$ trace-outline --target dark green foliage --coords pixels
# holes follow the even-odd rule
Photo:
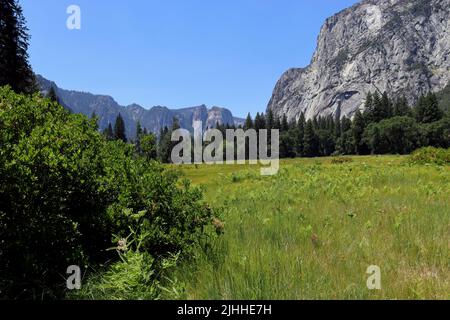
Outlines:
[[[103,134],[105,138],[109,141],[115,140],[114,139],[114,132],[111,124],[110,122],[108,126],[103,132]]]
[[[255,120],[255,128],[256,130],[265,129],[266,127],[266,121],[265,116],[266,115],[257,113]]]
[[[414,113],[417,121],[421,123],[430,123],[441,120],[443,116],[443,111],[439,107],[439,103],[436,94],[432,93],[420,97],[418,102],[414,110]]]
[[[423,124],[421,127],[421,144],[424,146],[430,146],[444,148],[450,148],[450,117],[446,117],[439,121],[427,124]]]
[[[48,100],[49,99],[53,102],[60,103],[60,102],[55,89],[52,85],[47,95]]]
[[[266,129],[271,130],[271,129],[275,129],[275,121],[273,112],[270,108],[267,114],[265,124],[266,122]]]
[[[306,124],[305,129],[303,143],[303,155],[306,157],[314,157],[318,156],[318,138],[314,129],[313,121],[312,120],[308,120]]]
[[[283,131],[280,136],[280,146],[279,153],[281,158],[293,158],[296,156],[295,147],[295,137],[288,131]]]
[[[365,109],[364,113],[357,111],[352,120],[345,117],[339,119],[339,109],[336,116],[318,117],[306,121],[303,112],[296,123],[289,123],[287,117],[283,114],[280,125],[280,158],[296,156],[303,157],[328,156],[342,154],[348,155],[355,154],[361,155],[376,154],[406,154],[422,146],[450,147],[450,112],[444,113],[445,109],[439,106],[448,104],[446,99],[450,96],[448,87],[438,94],[430,93],[420,98],[416,106],[411,109],[405,96],[392,99],[386,94],[368,93],[365,100]],[[273,117],[273,113],[269,111],[265,128],[277,128],[277,122]],[[264,128],[260,120],[264,118],[264,114],[257,114],[255,121],[255,128]]]
[[[140,122],[138,121],[137,125],[136,126],[136,137],[135,144],[136,152],[139,154],[141,154],[142,150],[141,149],[141,138],[143,134],[143,130]]]
[[[317,131],[318,147],[318,149],[319,155],[324,156],[329,156],[334,153],[335,149],[335,142],[334,135],[332,130],[321,129]]]
[[[337,153],[339,154],[346,155],[355,154],[355,147],[352,132],[351,130],[346,130],[337,141],[336,145]]]
[[[363,140],[364,131],[366,127],[366,117],[362,115],[360,111],[358,110],[355,115],[354,120],[353,120],[351,129],[354,147],[354,151],[356,155],[357,154],[362,155],[367,154],[367,146]]]
[[[407,99],[403,96],[403,97],[397,99],[395,103],[394,103],[392,115],[396,117],[399,116],[410,116],[411,114],[411,108],[409,107]]]
[[[448,113],[450,112],[450,82],[438,95],[439,105],[440,109]]]
[[[289,125],[286,114],[284,114],[282,118],[282,120],[280,126],[280,130],[284,131],[288,131],[289,129]]]
[[[409,117],[396,117],[384,120],[378,123],[371,123],[367,128],[364,134],[364,141],[369,146],[373,153],[378,154],[407,154],[415,150],[419,145],[419,128],[415,120]]]
[[[253,120],[252,119],[250,114],[250,112],[247,116],[244,126],[244,130],[252,129],[254,126]]]
[[[6,289],[1,294],[11,298],[21,297],[26,298],[55,294],[52,290],[45,288],[61,281],[60,274],[65,274],[65,269],[72,264],[84,266],[90,257],[94,260],[102,256],[101,251],[109,244],[108,221],[106,213],[108,194],[103,191],[97,176],[102,173],[103,161],[101,157],[102,149],[102,139],[95,129],[94,123],[79,115],[70,115],[62,107],[36,96],[32,98],[15,95],[12,91],[2,88],[0,92],[1,151],[0,210],[0,240],[2,244],[1,287]]]
[[[148,160],[156,160],[157,158],[157,139],[155,135],[151,133],[149,134],[143,134],[140,139],[140,149],[141,155],[147,159]]]
[[[296,141],[296,153],[299,157],[303,156],[304,152],[304,135],[305,131],[306,121],[304,113],[301,113],[300,117],[297,123],[297,129],[294,133],[296,138],[295,143]]]
[[[392,106],[391,102],[386,92],[381,96],[376,91],[373,95],[369,93],[366,99],[366,103],[365,107],[364,116],[367,122],[379,122],[390,117],[393,113]]]
[[[202,193],[185,182],[180,184],[179,174],[166,170],[157,163],[136,156],[134,147],[121,141],[108,142],[97,132],[95,122],[83,116],[70,114],[59,105],[37,95],[31,97],[19,95],[7,88],[0,88],[0,195],[0,235],[1,251],[0,278],[1,298],[39,299],[60,297],[64,292],[66,267],[77,264],[83,268],[88,264],[104,263],[116,256],[108,251],[114,234],[120,238],[127,238],[132,232],[139,242],[129,243],[130,250],[140,250],[153,256],[156,260],[170,253],[189,253],[190,247],[201,239],[204,227],[212,222],[213,211],[201,201]]]
[[[158,144],[157,155],[158,153],[158,158],[161,162],[166,163],[170,163],[171,161],[171,144],[172,146],[171,138],[171,133],[167,127],[163,128],[165,129],[161,129]]]
[[[115,140],[119,140],[125,142],[127,142],[126,131],[125,127],[125,123],[121,115],[122,114],[119,114],[116,119],[116,121],[114,127],[114,138]]]
[[[28,30],[26,26],[26,22],[23,16],[21,7],[16,0],[0,0],[0,86],[10,85],[14,91],[22,93],[32,93],[37,91],[34,75],[28,61],[28,56],[27,52],[29,39]]]

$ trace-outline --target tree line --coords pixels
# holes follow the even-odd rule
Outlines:
[[[297,121],[288,121],[286,114],[279,118],[270,110],[266,113],[257,113],[254,120],[249,113],[243,126],[216,123],[215,128],[221,131],[225,137],[226,129],[255,129],[257,133],[262,129],[278,129],[280,133],[280,158],[309,157],[319,157],[337,155],[401,154],[408,154],[419,148],[429,146],[445,148],[450,147],[450,113],[441,109],[437,95],[433,92],[421,96],[412,108],[405,97],[392,98],[386,93],[371,92],[366,95],[364,111],[356,111],[353,118],[329,116],[306,119],[305,114],[301,114]],[[158,136],[153,133],[149,132],[138,123],[137,127],[136,138],[129,141],[135,144],[136,152],[150,159],[156,159],[164,163],[171,163],[171,150],[177,142],[171,141],[172,132],[180,127],[178,119],[174,118],[172,126],[161,129]],[[104,133],[107,139],[127,141],[125,134],[125,123],[119,114],[113,129],[111,123]]]
[[[280,158],[309,157],[317,157],[337,155],[401,154],[408,154],[419,148],[429,146],[445,148],[450,148],[450,111],[446,112],[439,106],[438,96],[434,93],[423,94],[414,106],[410,106],[405,97],[391,97],[386,93],[380,94],[376,92],[367,94],[365,101],[364,111],[357,111],[352,118],[329,116],[306,119],[305,114],[301,114],[297,121],[288,121],[287,115],[277,118],[270,109],[267,113],[257,113],[254,120],[249,113],[244,124],[241,128],[245,130],[254,129],[258,132],[262,129],[280,129]],[[163,162],[170,162],[171,132],[179,127],[178,123],[175,118],[174,126],[170,129],[166,127],[160,132],[157,149],[158,158]],[[233,125],[216,123],[216,127],[224,134],[227,129],[238,129]]]

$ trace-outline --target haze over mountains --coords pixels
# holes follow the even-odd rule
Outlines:
[[[275,88],[268,107],[277,116],[287,115],[289,120],[298,119],[303,111],[308,119],[319,116],[333,115],[352,117],[357,110],[363,108],[365,98],[368,92],[386,92],[391,96],[405,95],[410,103],[415,103],[420,95],[432,91],[441,91],[450,82],[450,0],[364,0],[326,20],[320,32],[317,48],[310,65],[305,68],[293,68],[284,73]]]
[[[226,124],[239,126],[245,123],[243,119],[233,117],[232,113],[227,109],[215,106],[210,108],[204,105],[180,109],[170,109],[166,107],[158,106],[147,109],[137,104],[132,104],[128,106],[120,106],[111,96],[103,95],[96,95],[92,93],[60,89],[57,84],[38,75],[37,78],[41,91],[45,94],[53,86],[62,105],[74,113],[80,113],[90,117],[94,112],[99,119],[99,126],[100,130],[106,129],[111,122],[113,126],[117,117],[120,113],[125,122],[126,128],[126,134],[128,138],[134,138],[136,131],[136,127],[138,122],[150,132],[159,133],[165,126],[171,127],[175,116],[179,120],[181,127],[189,130],[193,130],[193,121],[203,121],[203,129],[215,127],[217,123],[222,124]]]

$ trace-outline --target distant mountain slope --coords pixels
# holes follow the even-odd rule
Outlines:
[[[245,121],[239,118],[234,118],[232,114],[228,109],[217,107],[213,107],[209,109],[204,105],[176,110],[160,106],[155,106],[150,109],[146,109],[139,105],[133,104],[125,107],[118,104],[112,97],[103,95],[96,95],[86,92],[73,91],[61,89],[54,82],[50,81],[39,75],[37,77],[42,92],[46,93],[53,86],[63,106],[75,113],[79,113],[90,116],[94,113],[99,117],[99,126],[101,130],[107,128],[110,122],[113,126],[116,119],[120,112],[125,121],[127,137],[134,138],[135,135],[137,122],[140,121],[142,127],[151,132],[158,133],[162,128],[171,126],[174,117],[179,119],[181,127],[189,130],[193,130],[193,121],[202,121],[205,128],[210,128],[215,126],[217,122],[221,124],[240,125]]]
[[[316,51],[309,66],[305,68],[296,68],[288,70],[277,83],[268,106],[278,117],[285,113],[290,120],[298,118],[303,111],[309,119],[319,115],[334,115],[340,112],[342,116],[352,116],[358,109],[362,109],[366,94],[370,91],[388,92],[391,96],[398,95],[405,95],[411,103],[415,102],[420,94],[430,91],[441,91],[450,81],[450,0],[364,0],[326,20],[320,32]]]

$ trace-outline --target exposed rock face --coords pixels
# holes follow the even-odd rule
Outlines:
[[[234,118],[231,112],[227,109],[216,107],[209,109],[204,105],[195,107],[174,110],[165,107],[157,106],[150,109],[146,109],[139,105],[133,104],[126,107],[120,106],[111,96],[95,95],[90,93],[74,91],[70,91],[59,88],[55,83],[46,79],[41,76],[36,76],[42,92],[47,92],[53,85],[62,105],[74,113],[79,113],[91,116],[94,112],[99,119],[99,128],[102,130],[108,127],[109,123],[114,125],[117,115],[121,114],[125,122],[127,137],[131,138],[135,137],[137,123],[140,122],[143,128],[146,128],[149,132],[159,133],[162,128],[172,126],[174,116],[178,119],[181,127],[189,130],[193,130],[194,121],[202,121],[203,125],[203,129],[215,127],[217,123],[221,124],[238,125],[244,122],[242,119]]]
[[[351,117],[359,109],[363,109],[365,96],[370,91],[387,92],[393,95],[405,95],[411,103],[415,102],[420,94],[430,91],[441,91],[450,81],[450,0],[365,0],[327,19],[320,32],[317,48],[309,67],[292,69],[284,73],[276,86],[268,106],[277,116],[287,115],[289,120],[297,119],[303,111],[308,119],[316,116],[337,115]]]

